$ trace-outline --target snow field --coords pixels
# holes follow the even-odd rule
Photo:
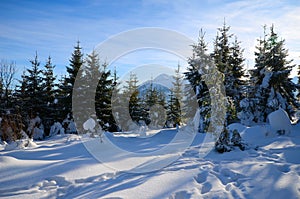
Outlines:
[[[292,126],[292,132],[288,135],[278,136],[271,130],[267,124],[249,128],[239,124],[232,124],[229,128],[238,129],[241,133],[243,139],[249,146],[247,150],[241,152],[237,147],[232,152],[220,154],[213,150],[204,157],[199,154],[200,146],[205,134],[197,134],[191,147],[185,150],[177,160],[162,168],[149,172],[134,173],[126,171],[132,164],[131,160],[136,160],[124,157],[110,157],[115,159],[116,163],[123,164],[124,170],[117,170],[99,162],[85,148],[81,137],[77,135],[58,135],[43,141],[37,141],[35,146],[29,147],[12,147],[8,151],[2,143],[0,150],[0,197],[7,198],[115,198],[123,199],[140,198],[165,198],[169,199],[212,198],[300,198],[300,125]],[[149,133],[150,137],[141,139],[128,133],[122,137],[121,133],[115,136],[110,135],[105,138],[116,144],[122,149],[137,153],[154,152],[169,144],[177,130],[173,129]],[[103,147],[103,153],[109,154]],[[170,150],[164,157],[169,157]],[[183,142],[179,138],[178,142]]]

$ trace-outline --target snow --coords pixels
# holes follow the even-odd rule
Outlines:
[[[83,128],[88,131],[93,132],[96,130],[94,129],[96,125],[96,121],[92,118],[90,118],[83,124]]]
[[[54,136],[58,134],[64,134],[64,130],[65,131],[61,124],[58,122],[56,122],[51,126],[49,136]]]
[[[41,141],[34,141],[27,139],[18,142],[20,147],[16,147],[16,143],[0,142],[0,197],[7,198],[120,198],[128,199],[135,198],[145,199],[154,198],[179,199],[202,198],[300,198],[300,124],[291,126],[291,132],[287,135],[278,135],[272,132],[271,125],[265,124],[249,127],[236,123],[229,126],[229,130],[237,130],[249,147],[247,150],[242,151],[237,148],[231,152],[220,154],[213,150],[204,156],[198,154],[206,145],[201,148],[201,143],[207,139],[205,133],[190,133],[194,127],[188,127],[176,129],[152,130],[146,129],[146,137],[141,138],[138,132],[105,133],[103,144],[96,138],[92,138],[86,135],[58,134]],[[189,138],[193,138],[192,142],[185,143]],[[94,156],[101,156],[101,161]],[[22,145],[23,142],[28,144]],[[90,127],[94,125],[86,125]]]
[[[291,123],[288,114],[283,109],[279,108],[279,109],[269,114],[268,117],[271,127],[274,131],[284,131],[286,133],[290,133],[291,129]]]

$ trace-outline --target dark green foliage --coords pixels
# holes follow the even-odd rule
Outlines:
[[[37,52],[33,60],[30,60],[31,66],[31,68],[26,70],[26,71],[22,76],[21,86],[18,89],[16,94],[18,98],[18,105],[21,109],[21,112],[23,116],[28,117],[37,112],[42,112],[44,107],[44,99],[45,93],[43,79],[43,71],[38,67],[40,67],[40,63],[38,60]]]
[[[189,81],[190,85],[185,87],[186,98],[184,101],[184,106],[183,110],[185,114],[184,117],[187,118],[193,118],[196,112],[195,108],[200,107],[200,116],[201,120],[199,126],[199,132],[206,132],[209,123],[210,109],[210,97],[208,88],[205,82],[202,77],[203,74],[201,70],[202,65],[205,64],[204,56],[207,51],[207,45],[204,40],[204,34],[201,29],[199,36],[197,44],[192,45],[193,49],[193,56],[188,59],[189,66],[184,74],[185,74],[185,78]],[[195,104],[195,101],[197,101],[198,105]]]
[[[183,98],[183,93],[182,89],[183,83],[182,81],[183,77],[180,73],[180,65],[178,64],[176,71],[175,69],[175,74],[173,77],[174,81],[173,84],[173,88],[170,96],[168,105],[169,109],[167,110],[174,116],[171,116],[173,124],[176,125],[181,125],[182,121],[182,109],[181,111]],[[173,97],[174,99],[171,98]]]
[[[64,95],[60,102],[63,108],[61,112],[61,114],[65,117],[66,117],[68,113],[72,112],[72,94],[75,81],[77,74],[79,70],[82,66],[84,62],[83,57],[82,49],[80,45],[80,43],[78,40],[76,47],[75,45],[74,50],[69,61],[69,66],[66,67],[67,72],[68,74],[63,80],[65,81],[61,87],[61,91]]]
[[[226,120],[228,124],[237,121],[237,110],[239,110],[239,103],[242,98],[243,89],[245,82],[243,81],[244,73],[243,65],[244,59],[242,55],[243,51],[240,47],[240,43],[235,36],[235,39],[231,46],[230,44],[230,40],[234,35],[229,33],[230,27],[226,25],[225,20],[223,26],[223,27],[218,29],[218,33],[215,40],[215,47],[212,56],[219,71],[224,74],[225,78],[224,83],[226,94],[228,97],[228,103],[227,118]]]
[[[169,127],[176,127],[176,125],[180,125],[181,121],[181,112],[179,99],[176,97],[173,91],[170,92],[167,108],[167,123]]]
[[[254,121],[259,122],[266,121],[268,114],[276,110],[280,107],[284,109],[288,114],[291,118],[298,104],[294,94],[295,90],[296,92],[297,85],[293,83],[291,78],[289,77],[291,70],[295,66],[291,64],[292,61],[287,60],[288,54],[287,50],[284,47],[284,40],[279,40],[278,35],[274,31],[274,27],[272,26],[268,35],[264,31],[264,38],[259,40],[259,43],[257,47],[257,52],[255,52],[256,59],[255,60],[255,68],[251,72],[251,83],[253,87],[252,95],[252,99],[253,103],[256,108],[256,112],[254,116]]]
[[[43,72],[43,88],[44,86],[43,93],[44,93],[43,102],[44,105],[43,110],[41,113],[44,125],[46,135],[48,135],[51,126],[56,119],[57,121],[57,117],[59,117],[59,109],[56,98],[57,90],[58,88],[56,82],[55,84],[56,78],[53,71],[55,67],[52,63],[51,57],[49,56],[44,67],[46,68]]]

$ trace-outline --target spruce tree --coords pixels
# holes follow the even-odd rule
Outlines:
[[[180,125],[181,121],[180,106],[178,98],[175,95],[173,90],[172,90],[169,96],[169,99],[167,105],[167,126],[170,127],[176,127],[176,125]]]
[[[207,66],[204,66],[205,62],[205,58],[204,56],[207,51],[207,45],[204,39],[205,34],[201,29],[199,34],[198,43],[193,45],[192,44],[193,51],[193,55],[188,60],[189,66],[184,74],[186,79],[191,83],[185,87],[185,93],[186,98],[184,100],[184,106],[183,110],[185,113],[184,118],[193,118],[196,112],[195,107],[200,108],[200,117],[199,132],[206,132],[210,119],[210,97],[208,88],[205,82],[202,77],[203,73],[202,68]],[[198,104],[193,103],[197,101]]]
[[[253,106],[255,106],[254,119],[255,122],[266,122],[268,114],[276,110],[280,107],[286,111],[291,118],[298,104],[295,98],[294,93],[296,90],[296,84],[294,84],[289,76],[291,71],[294,66],[291,63],[292,61],[287,60],[288,55],[288,51],[284,47],[284,40],[279,40],[277,33],[274,32],[274,28],[273,25],[270,29],[270,34],[268,35],[265,33],[264,39],[259,39],[259,45],[257,46],[258,52],[255,53],[256,58],[255,61],[255,68],[251,72],[251,83],[253,84],[254,96],[252,96]]]
[[[255,54],[254,52],[255,58],[255,62],[254,69],[250,70],[250,87],[249,102],[244,108],[252,110],[253,115],[252,117],[254,122],[264,122],[267,116],[266,113],[267,96],[268,90],[265,79],[266,81],[270,74],[265,66],[266,66],[266,55],[267,39],[266,26],[264,26],[264,33],[263,38],[258,39],[258,45],[257,43]]]
[[[129,102],[128,106],[129,112],[131,118],[134,122],[138,123],[141,118],[142,115],[141,114],[140,101],[138,87],[138,80],[137,76],[133,73],[130,73],[129,81],[128,79],[126,82],[127,86],[126,84],[124,87],[123,95],[125,96],[125,101],[126,103]]]
[[[243,52],[244,50],[240,48],[240,43],[237,39],[237,37],[235,37],[235,39],[230,49],[231,57],[230,55],[229,62],[231,70],[231,74],[229,74],[232,79],[230,82],[230,90],[232,91],[233,95],[232,97],[236,111],[240,111],[240,107],[239,106],[241,99],[245,96],[246,88],[246,83],[244,79],[245,77],[244,63],[245,59],[243,57]]]
[[[112,107],[111,100],[113,92],[114,87],[114,83],[113,79],[111,75],[111,71],[107,69],[107,63],[103,63],[100,68],[101,76],[99,80],[98,85],[96,89],[95,100],[97,118],[98,118],[100,124],[104,130],[113,131],[118,131],[118,127],[116,122],[115,121],[112,111]]]
[[[26,113],[28,113],[30,117],[31,115],[38,112],[43,114],[44,115],[46,114],[43,109],[44,107],[44,94],[43,71],[39,68],[40,66],[40,61],[39,63],[37,52],[33,60],[30,60],[31,65],[31,69],[26,70],[27,74],[23,77],[23,81],[27,82],[23,84],[25,88],[24,92],[25,96],[23,99],[24,100],[24,104],[22,108],[24,108]]]
[[[234,80],[232,72],[232,67],[234,67],[230,64],[231,58],[232,60],[231,53],[230,40],[232,37],[234,35],[229,33],[230,29],[230,26],[227,26],[225,20],[224,23],[222,27],[218,28],[218,32],[214,43],[214,50],[212,54],[212,56],[219,71],[224,74],[225,78],[224,83],[226,92],[227,100],[228,98],[227,118],[226,120],[228,124],[232,122],[236,119],[236,113],[235,106],[232,105],[233,101],[233,97],[235,94],[234,90],[232,88],[234,84]]]
[[[182,87],[183,83],[182,81],[183,77],[180,73],[180,67],[179,62],[176,71],[175,69],[175,74],[173,77],[174,81],[171,83],[173,83],[173,87],[172,91],[174,95],[175,99],[175,103],[173,104],[177,107],[174,109],[178,112],[176,113],[177,117],[176,120],[175,125],[181,125],[182,119],[182,114],[181,110],[182,106],[183,94]]]
[[[54,77],[54,71],[53,71],[55,67],[52,63],[51,57],[49,56],[44,67],[45,69],[43,72],[43,76],[44,92],[43,90],[44,96],[44,111],[48,114],[45,114],[43,119],[44,121],[45,131],[48,133],[49,130],[54,121],[57,120],[58,113],[58,109],[56,101],[57,88],[57,84],[55,83],[56,77],[55,75]]]
[[[64,107],[63,110],[62,114],[63,114],[65,118],[69,112],[70,113],[72,110],[72,92],[77,74],[80,68],[83,64],[84,63],[82,49],[79,41],[77,41],[77,45],[74,48],[74,50],[69,61],[69,66],[66,67],[68,75],[64,78],[65,82],[63,88],[61,89],[64,89],[63,93],[66,93],[65,98],[61,99],[63,100],[62,103]]]
[[[274,28],[273,25],[270,29],[270,35],[268,39],[266,67],[269,67],[272,74],[269,82],[270,90],[270,94],[268,100],[268,106],[272,111],[276,110],[280,107],[286,111],[291,119],[298,105],[294,95],[297,86],[292,82],[292,78],[289,77],[292,69],[296,66],[292,64],[292,60],[287,60],[288,54],[288,50],[285,49],[284,44],[285,41],[283,39],[279,40],[277,33],[274,32]]]
[[[96,119],[96,115],[94,115],[95,107],[95,102],[96,90],[98,82],[101,77],[100,68],[100,59],[95,51],[92,51],[92,53],[87,55],[81,68],[77,73],[76,82],[75,86],[73,89],[73,103],[72,101],[73,109],[73,116],[79,131],[83,131],[83,123],[90,118]]]

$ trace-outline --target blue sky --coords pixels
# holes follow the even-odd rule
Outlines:
[[[65,69],[76,41],[80,40],[84,53],[89,53],[100,43],[115,35],[128,30],[146,27],[156,27],[169,29],[179,32],[196,41],[200,27],[206,31],[206,40],[211,48],[212,43],[218,27],[222,25],[224,18],[231,27],[231,33],[235,34],[242,43],[249,67],[253,66],[255,40],[263,34],[262,26],[275,24],[275,29],[286,42],[286,46],[289,50],[290,58],[294,60],[294,64],[300,64],[300,1],[296,0],[285,1],[263,0],[245,0],[241,1],[217,0],[194,0],[189,1],[183,0],[174,1],[160,0],[127,1],[99,0],[84,1],[84,0],[67,1],[23,0],[1,0],[0,5],[0,59],[15,60],[20,74],[29,65],[28,61],[34,57],[36,50],[43,66],[48,56],[51,56],[56,67],[55,71],[58,75],[65,74]],[[169,65],[176,67],[178,61],[185,66],[184,60],[167,53],[146,51],[130,54],[122,57],[114,63],[123,74],[130,66],[134,67],[138,65],[153,64]]]

